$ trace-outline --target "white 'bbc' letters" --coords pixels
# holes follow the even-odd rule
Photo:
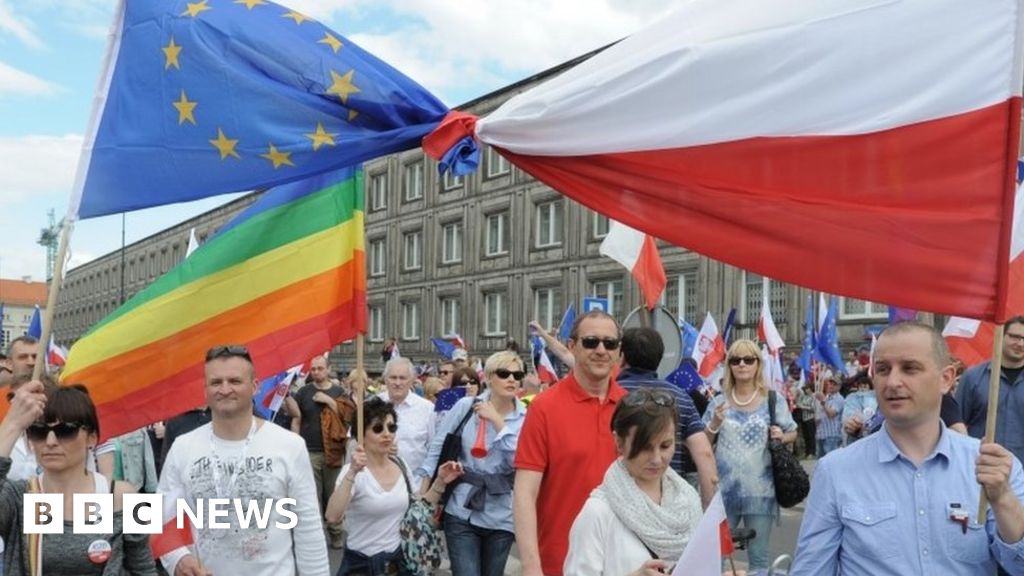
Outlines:
[[[109,534],[113,532],[113,519],[115,512],[112,494],[75,493],[73,497],[72,518],[72,532],[78,534]],[[24,533],[49,534],[64,533],[64,519],[63,494],[25,493],[23,503],[23,519]],[[163,503],[161,494],[124,494],[122,499],[123,509],[123,533],[128,534],[156,534],[161,532]]]

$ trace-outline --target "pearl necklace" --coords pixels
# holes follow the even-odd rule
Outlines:
[[[749,398],[745,402],[740,402],[737,398],[735,393],[735,389],[730,391],[730,395],[733,402],[736,406],[744,407],[750,405],[758,395],[758,390],[757,392],[756,388]]]

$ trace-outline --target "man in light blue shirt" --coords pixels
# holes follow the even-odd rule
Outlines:
[[[852,384],[855,390],[845,398],[842,414],[842,424],[846,437],[846,444],[848,445],[868,434],[864,429],[864,424],[872,419],[877,411],[877,400],[873,390],[871,379],[866,370],[855,374],[852,378]]]
[[[1024,575],[1024,473],[1019,462],[1008,450],[996,444],[979,445],[979,441],[947,430],[940,420],[941,396],[950,389],[955,375],[944,340],[933,328],[913,321],[889,326],[878,339],[874,360],[874,388],[885,423],[880,431],[824,458],[817,466],[798,541],[792,576],[958,575],[993,574],[997,564],[1012,575]],[[983,488],[991,505],[984,525],[976,524],[977,504]]]

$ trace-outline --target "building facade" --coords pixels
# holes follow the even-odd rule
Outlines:
[[[20,280],[10,279],[0,279],[0,306],[2,310],[0,317],[0,349],[4,349],[13,339],[26,334],[36,307],[39,306],[41,313],[45,313],[48,290],[47,284],[42,282],[34,282],[25,278]]]
[[[556,326],[567,306],[589,296],[608,299],[612,314],[621,321],[643,298],[625,268],[597,252],[609,226],[608,219],[561,195],[514,166],[492,149],[483,149],[479,171],[466,177],[438,176],[437,164],[418,149],[382,157],[365,164],[368,310],[368,370],[380,371],[380,355],[375,352],[394,336],[403,355],[417,361],[437,358],[429,338],[459,333],[467,343],[472,355],[483,357],[506,346],[510,339],[525,345],[529,320],[536,320],[545,326]],[[250,195],[126,247],[124,257],[116,251],[69,272],[57,306],[57,341],[68,345],[121,303],[120,270],[125,269],[124,297],[130,297],[183,259],[190,228],[202,239],[255,199]],[[662,302],[673,315],[699,326],[708,310],[722,324],[729,309],[737,308],[737,335],[753,337],[762,302],[763,278],[662,242],[660,250],[669,281]],[[771,280],[769,298],[773,316],[784,340],[799,349],[809,290]],[[850,350],[869,341],[868,331],[886,323],[887,307],[857,300],[840,299],[840,340]],[[575,64],[575,60],[468,103],[459,108],[483,117],[514,95]],[[334,351],[341,367],[351,369],[355,353],[350,341]]]

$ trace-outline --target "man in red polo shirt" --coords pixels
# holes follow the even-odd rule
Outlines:
[[[617,403],[626,393],[613,379],[613,370],[619,363],[620,327],[613,317],[601,311],[591,311],[577,318],[570,333],[569,348],[575,362],[572,372],[549,390],[537,396],[529,408],[519,440],[515,459],[514,512],[516,539],[523,567],[523,576],[560,576],[567,551],[569,529],[591,491],[600,484],[607,469],[618,455],[609,425]]]

